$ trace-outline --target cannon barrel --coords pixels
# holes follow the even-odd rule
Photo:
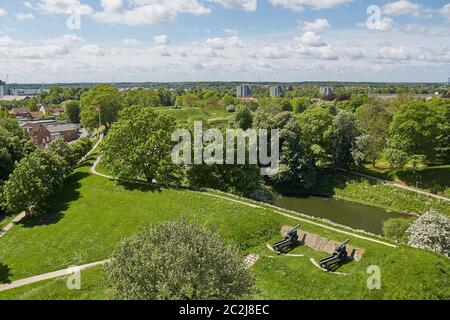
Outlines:
[[[296,231],[300,226],[300,224],[297,224],[295,227],[290,230],[287,234],[290,235]]]

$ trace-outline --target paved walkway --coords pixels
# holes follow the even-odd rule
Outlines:
[[[82,266],[72,267],[65,269],[52,272],[31,277],[18,280],[12,282],[7,284],[0,284],[0,292],[27,285],[46,280],[60,277],[74,274],[75,272],[80,271],[102,265],[108,262],[110,260],[106,260],[102,261],[88,264]]]
[[[0,231],[0,238],[4,236],[8,231],[23,219],[24,219],[26,215],[25,212],[23,212],[18,215],[7,225]]]
[[[450,202],[450,199],[446,197],[430,193],[423,190],[412,187],[396,182],[394,182],[382,179],[379,178],[354,171],[351,171],[352,174],[372,180],[376,181],[379,183],[390,185],[410,191],[430,197],[432,197],[443,201]],[[346,171],[347,170],[341,169],[338,170],[342,171]]]

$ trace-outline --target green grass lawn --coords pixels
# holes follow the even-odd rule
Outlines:
[[[307,255],[301,258],[295,257],[275,256],[265,245],[280,239],[279,230],[282,225],[294,225],[298,221],[277,214],[270,208],[254,208],[238,203],[212,197],[197,192],[178,190],[161,190],[141,187],[134,185],[121,185],[117,182],[89,174],[91,159],[86,165],[78,169],[69,180],[63,191],[52,199],[48,214],[39,218],[28,220],[16,226],[0,240],[0,275],[2,281],[14,280],[77,265],[103,260],[109,257],[114,247],[126,237],[134,234],[142,228],[160,221],[170,220],[183,216],[195,220],[221,235],[224,241],[238,245],[243,254],[252,253],[260,254],[261,258],[252,269],[256,276],[257,289],[254,298],[269,299],[389,299],[393,298],[422,299],[450,299],[450,260],[437,254],[407,247],[393,248],[332,231],[309,223],[302,223],[302,229],[339,241],[350,238],[352,244],[367,250],[363,260],[345,265],[339,271],[349,273],[348,277],[321,272],[309,262],[310,257],[319,260],[327,255],[300,246],[294,251]],[[67,290],[64,278],[50,280],[0,293],[0,299],[98,299],[107,298],[107,291],[100,268],[82,271],[82,290]],[[367,268],[371,264],[379,265],[382,273],[382,290],[371,291],[366,288]]]
[[[377,165],[377,169],[371,166],[367,166],[363,171],[364,173],[388,180],[401,182],[409,186],[416,187],[432,193],[448,197],[450,198],[450,165],[432,167],[420,166],[415,172],[410,165],[403,169],[391,169],[385,165]]]

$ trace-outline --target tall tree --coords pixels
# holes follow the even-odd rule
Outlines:
[[[75,123],[76,124],[80,123],[80,113],[81,111],[80,106],[80,102],[76,100],[70,100],[63,102],[61,105],[62,108],[64,108],[64,115],[67,120],[71,123]]]
[[[80,115],[83,126],[91,130],[97,128],[101,125],[105,125],[107,131],[113,123],[118,120],[118,114],[122,106],[122,100],[119,91],[111,86],[107,85],[101,85],[91,89],[83,94],[80,101],[81,113]]]
[[[159,184],[170,184],[178,182],[180,172],[180,168],[172,163],[171,153],[175,143],[171,141],[171,137],[172,133],[175,129],[176,120],[171,116],[154,111],[147,107],[143,108],[135,106],[125,108],[121,113],[119,121],[114,124],[106,138],[103,147],[105,164],[110,168],[112,172],[121,178],[128,179],[145,178],[148,182],[152,182],[155,178]]]
[[[368,140],[366,152],[367,157],[372,161],[372,165],[375,166],[376,161],[385,147],[389,136],[389,125],[392,118],[391,114],[387,110],[379,100],[363,105],[357,109],[356,113],[357,123],[360,130],[367,136]]]
[[[336,166],[344,168],[349,169],[354,162],[352,152],[357,138],[360,134],[356,122],[356,118],[354,114],[348,111],[342,110],[336,116],[333,122],[333,161]]]

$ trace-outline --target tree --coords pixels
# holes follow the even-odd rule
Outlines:
[[[333,121],[334,117],[329,108],[312,108],[307,110],[298,116],[300,126],[303,140],[311,157],[315,162],[320,161],[325,162],[327,155],[331,154],[332,150],[333,126]]]
[[[212,233],[200,225],[182,219],[178,221],[161,223],[131,238],[125,240],[114,252],[110,263],[106,265],[105,272],[112,287],[112,295],[114,299],[133,300],[189,300],[236,299],[244,297],[253,292],[253,276],[244,269],[243,258],[236,247],[224,244],[216,233]]]
[[[160,95],[152,89],[137,88],[139,89],[128,90],[124,94],[124,104],[127,106],[154,107],[162,106]],[[161,90],[161,94],[165,100],[167,98]]]
[[[316,172],[314,164],[307,156],[303,142],[301,130],[298,121],[292,117],[288,121],[283,127],[280,132],[280,171],[271,179],[277,183],[287,184],[291,186],[309,189],[313,187],[316,177]]]
[[[80,111],[81,113],[80,106],[80,102],[75,100],[70,100],[62,103],[61,105],[64,109],[64,115],[68,122],[77,124],[80,123]]]
[[[221,101],[223,106],[225,106],[234,105],[235,103],[235,98],[229,95],[225,95],[222,99]]]
[[[65,160],[70,169],[73,169],[77,164],[79,160],[73,150],[64,139],[64,138],[61,137],[51,142],[49,146],[48,151],[60,157]]]
[[[439,99],[435,98],[427,102],[427,103],[431,109],[435,112],[437,120],[436,127],[437,127],[436,142],[436,160],[440,161],[444,163],[450,163],[450,99]]]
[[[302,113],[308,109],[311,105],[311,99],[307,97],[303,97],[299,98],[295,98],[291,100],[291,103],[294,113]]]
[[[238,106],[233,119],[233,124],[236,129],[241,129],[246,130],[252,128],[253,118],[253,116],[251,112],[247,107],[243,106]]]
[[[37,150],[23,159],[16,167],[5,184],[3,190],[4,205],[11,213],[25,212],[27,216],[37,215],[41,212],[47,201],[48,197],[61,189],[64,180],[68,172],[68,167],[63,159],[49,152]]]
[[[88,91],[82,95],[80,103],[81,111],[80,116],[82,125],[91,130],[100,127],[100,125],[104,125],[107,131],[113,123],[118,120],[118,114],[122,107],[122,100],[119,91],[111,86],[107,85],[100,85]]]
[[[74,143],[70,145],[71,151],[72,152],[74,157],[77,161],[77,162],[81,161],[84,156],[86,156],[93,147],[93,143],[89,138],[85,137],[83,137]]]
[[[411,225],[406,232],[408,239],[408,244],[414,247],[430,250],[450,257],[450,219],[446,216],[433,209],[421,216],[413,223]]]
[[[358,128],[367,136],[368,140],[366,151],[367,158],[371,160],[373,166],[375,167],[375,163],[384,149],[386,145],[389,134],[389,126],[391,119],[391,115],[383,106],[380,101],[374,101],[371,103],[363,105],[357,109],[356,114]]]
[[[390,137],[387,148],[390,149],[387,153],[393,155],[397,151],[407,155],[408,160],[417,155],[423,155],[427,162],[432,162],[436,157],[436,148],[438,136],[437,128],[438,118],[436,114],[430,106],[424,102],[416,101],[402,106],[394,116],[393,120],[390,126]]]
[[[340,111],[335,118],[333,122],[333,160],[335,165],[339,167],[350,169],[350,167],[354,162],[352,151],[354,147],[356,139],[360,134],[357,128],[356,122],[356,118],[354,114],[347,111]]]
[[[121,113],[119,121],[114,124],[104,142],[103,150],[104,154],[103,158],[105,163],[115,175],[126,180],[131,179],[145,178],[146,181],[151,182],[156,179],[159,184],[167,185],[178,182],[180,173],[180,167],[172,163],[171,153],[175,143],[171,141],[171,137],[172,133],[175,129],[176,120],[172,116],[154,111],[150,108],[133,106],[125,108]]]

